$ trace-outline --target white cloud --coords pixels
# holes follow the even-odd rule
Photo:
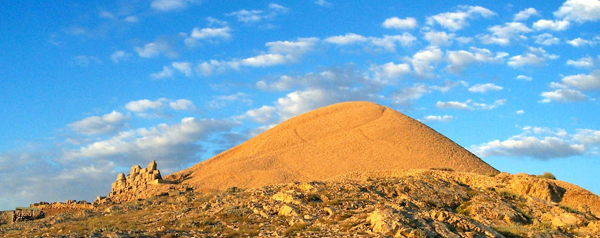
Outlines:
[[[393,62],[388,62],[388,63],[381,65],[376,65],[371,67],[370,70],[374,72],[375,72],[376,78],[394,79],[398,79],[403,77],[409,73],[410,73],[410,66],[407,64],[402,63],[398,64],[394,64]]]
[[[544,33],[536,36],[534,36],[535,42],[537,44],[546,45],[546,46],[558,44],[560,43],[560,39],[548,33]]]
[[[523,75],[519,75],[515,78],[519,80],[531,81],[533,78],[529,76]]]
[[[160,98],[152,102],[151,100],[145,99],[133,101],[128,102],[125,106],[129,111],[136,112],[144,112],[148,110],[155,110],[160,109],[164,107],[164,103],[168,101],[168,100],[164,98]]]
[[[566,65],[572,66],[578,68],[589,68],[594,67],[594,60],[590,57],[585,57],[577,60],[571,60],[569,59],[566,63]]]
[[[147,58],[152,58],[162,55],[160,54],[164,54],[169,57],[173,57],[177,54],[172,50],[172,48],[167,42],[163,41],[158,41],[156,42],[149,43],[145,45],[143,46],[145,47],[135,47],[134,49],[138,54],[140,57]]]
[[[172,65],[172,67],[182,73],[187,77],[193,76],[192,75],[192,64],[188,62],[173,62]]]
[[[173,75],[173,71],[167,66],[163,66],[163,70],[159,72],[155,73],[152,73],[150,76],[153,78],[158,79],[170,77]]]
[[[582,74],[566,76],[562,79],[562,82],[567,85],[575,88],[581,90],[600,90],[600,70],[594,70],[594,71],[589,74],[590,75]]]
[[[492,11],[479,6],[459,6],[459,10],[452,12],[441,13],[427,18],[427,25],[433,25],[436,23],[449,30],[454,31],[461,30],[469,25],[467,21],[468,19],[472,19],[478,16],[488,18],[497,14]]]
[[[130,23],[137,23],[139,20],[137,16],[129,16],[125,18],[124,17],[124,21]]]
[[[274,18],[278,15],[289,11],[289,8],[280,5],[275,3],[270,3],[268,6],[268,11],[254,10],[246,10],[244,9],[226,14],[228,16],[235,16],[239,22],[250,23],[254,23],[259,22],[263,20],[269,20]]]
[[[570,26],[570,22],[565,20],[559,21],[561,20],[556,20],[554,21],[542,19],[540,20],[539,20],[533,24],[533,28],[538,31],[545,30],[557,31],[561,31],[565,30]]]
[[[196,0],[153,0],[150,5],[152,9],[159,11],[167,12],[168,11],[173,11],[182,10],[188,7],[190,4],[199,2]]]
[[[583,101],[587,100],[587,96],[581,92],[577,90],[569,89],[558,89],[554,91],[542,92],[541,95],[544,99],[539,102],[546,103],[548,103],[552,101],[557,102],[576,102]]]
[[[214,60],[206,61],[202,62],[197,65],[195,69],[198,74],[204,76],[209,76],[215,74],[223,73],[230,69],[239,70],[240,62],[238,61],[220,61],[216,60],[212,59]]]
[[[568,41],[566,42],[569,44],[575,47],[591,46],[595,46],[597,43],[597,41],[586,40],[578,37],[578,38]]]
[[[431,92],[431,88],[426,85],[422,84],[416,84],[411,87],[405,87],[401,89],[395,93],[391,95],[391,103],[394,105],[409,106],[413,104],[417,100],[424,96],[426,94]]]
[[[333,5],[329,2],[324,0],[316,0],[314,1],[315,3],[316,4],[323,7],[330,7]]]
[[[485,93],[491,91],[498,91],[503,89],[503,87],[495,85],[496,84],[491,83],[487,83],[485,84],[477,84],[469,88],[468,91],[478,93]]]
[[[408,47],[412,45],[417,39],[411,34],[406,32],[401,35],[384,35],[384,37],[380,38],[373,37],[369,37],[370,42],[373,46],[380,47],[389,52],[396,52],[396,46],[399,45],[403,47]]]
[[[123,51],[117,51],[110,55],[111,60],[115,63],[119,63],[119,62],[127,59],[132,55]]]
[[[517,109],[516,114],[521,115],[525,114],[525,111],[523,110],[518,110]]]
[[[331,93],[321,89],[306,89],[308,90],[297,91],[287,94],[287,96],[278,99],[276,105],[281,122],[292,117],[311,110],[337,102],[335,95]]]
[[[296,41],[282,41],[268,42],[264,45],[267,46],[270,53],[278,54],[282,54],[296,56],[300,56],[314,50],[314,48],[320,39],[312,37],[314,38],[300,38]]]
[[[505,105],[507,100],[505,99],[501,99],[500,100],[496,100],[493,104],[477,103],[472,103],[472,106],[477,109],[484,110],[491,110],[497,108],[498,106],[502,106]]]
[[[447,68],[450,72],[457,73],[461,73],[465,70],[468,65],[475,63],[501,63],[508,54],[503,52],[499,52],[494,55],[490,50],[473,47],[470,47],[469,51],[462,50],[456,51],[448,51],[446,52],[448,64]]]
[[[406,19],[401,19],[397,17],[390,17],[392,18],[387,18],[382,24],[383,27],[389,29],[397,29],[404,30],[413,29],[417,26],[417,22],[415,18],[410,17],[404,18]]]
[[[278,54],[262,54],[256,56],[247,58],[240,61],[240,64],[245,66],[254,67],[267,67],[281,64],[285,64],[294,60],[294,58],[289,56]]]
[[[235,94],[216,96],[213,100],[208,103],[208,107],[212,109],[217,109],[225,107],[234,102],[239,102],[237,101],[244,103],[249,106],[253,103],[249,95],[245,93],[240,92]]]
[[[261,90],[268,91],[282,91],[289,90],[293,87],[295,82],[293,78],[289,76],[285,75],[281,76],[280,76],[278,81],[269,84],[266,82],[262,80],[256,83],[256,87]]]
[[[521,33],[527,33],[532,31],[526,25],[520,22],[509,22],[502,25],[497,25],[490,27],[488,27],[488,31],[492,32],[491,36],[486,34],[481,34],[477,36],[483,44],[491,44],[508,45],[512,39],[519,39],[524,40],[528,38]]]
[[[514,15],[513,20],[514,21],[523,21],[528,19],[532,16],[541,16],[535,8],[528,8],[526,9],[521,11]]]
[[[546,51],[541,48],[529,47],[527,53],[520,55],[514,56],[510,58],[507,64],[513,68],[517,68],[526,66],[530,65],[537,66],[541,66],[545,65],[548,60],[553,60],[558,58],[559,56],[551,54],[547,54]]]
[[[203,40],[207,41],[211,43],[217,43],[221,40],[227,40],[231,39],[231,28],[226,26],[219,28],[204,28],[200,29],[196,27],[192,31],[189,37],[184,40],[185,45],[192,47],[197,45],[199,41]]]
[[[524,131],[521,134],[513,136],[504,141],[496,140],[471,147],[471,151],[480,156],[485,157],[493,156],[512,157],[527,157],[539,159],[568,158],[566,157],[579,156],[596,151],[600,142],[600,131],[589,129],[578,129],[575,134],[569,134],[565,129],[554,129],[528,126],[521,129]]]
[[[352,33],[347,33],[346,35],[334,36],[326,38],[325,41],[329,43],[340,45],[347,45],[354,44],[358,42],[365,42],[368,40],[367,37],[360,35]]]
[[[425,116],[423,119],[423,121],[430,122],[447,122],[452,120],[453,118],[452,116],[446,115],[442,116],[428,115],[430,116]]]
[[[454,33],[449,34],[443,31],[439,32],[433,31],[429,31],[424,34],[424,39],[428,41],[430,45],[437,46],[449,46],[453,44],[452,39],[456,37]]]
[[[169,103],[169,105],[173,110],[184,111],[195,111],[196,109],[195,105],[190,100],[184,99],[179,99]]]
[[[274,107],[265,105],[259,108],[255,109],[248,110],[243,116],[237,118],[242,119],[249,118],[256,122],[261,123],[270,123],[274,121],[274,113],[278,110]]]
[[[283,6],[275,3],[269,3],[268,6],[269,9],[279,12],[285,12],[289,11],[289,8]]]
[[[102,61],[98,58],[94,56],[83,55],[79,55],[74,57],[73,56],[73,60],[76,65],[84,67],[88,66],[93,63],[96,64],[102,64]]]
[[[68,125],[72,130],[81,134],[87,135],[106,134],[115,132],[119,130],[124,127],[126,122],[130,120],[130,116],[121,113],[116,111],[112,111],[111,113],[103,115],[102,117],[96,116],[88,117],[86,118]]]
[[[433,71],[436,67],[433,67],[443,59],[443,52],[437,47],[430,46],[414,54],[410,61],[413,67],[414,73],[419,77],[430,78],[434,76]]]
[[[471,102],[470,101],[469,99],[468,101],[464,102],[451,101],[445,102],[438,101],[436,104],[436,107],[440,109],[449,109],[468,110],[473,110],[473,108],[467,104]]]
[[[600,1],[596,0],[567,0],[558,10],[554,12],[555,16],[563,19],[577,22],[582,23],[590,21],[596,21],[600,20]]]

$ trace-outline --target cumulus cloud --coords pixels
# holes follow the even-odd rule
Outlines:
[[[508,61],[508,65],[513,68],[518,68],[528,66],[530,65],[535,66],[541,66],[545,65],[548,60],[553,60],[558,58],[559,56],[553,54],[549,54],[541,48],[529,47],[528,52],[522,55],[512,56]]]
[[[295,84],[295,82],[294,78],[286,75],[284,75],[279,77],[279,78],[280,79],[275,82],[271,83],[267,83],[266,81],[262,80],[258,81],[255,85],[258,89],[265,91],[283,91],[292,89],[292,88]]]
[[[390,17],[392,18],[387,18],[382,24],[383,27],[389,29],[398,29],[403,30],[414,29],[417,25],[417,21],[415,18],[409,17],[402,19],[401,19],[397,17]]]
[[[153,73],[150,75],[152,78],[159,79],[171,77],[173,75],[173,71],[167,66],[163,66],[163,70],[159,72]]]
[[[527,33],[532,31],[526,25],[520,22],[510,22],[503,25],[497,25],[488,27],[488,31],[492,33],[491,35],[487,34],[483,34],[477,35],[481,42],[485,44],[491,44],[506,45],[510,44],[511,40],[515,39],[519,39],[524,40],[528,38],[522,34]]]
[[[195,3],[199,3],[199,1],[195,0],[153,0],[150,5],[152,9],[159,11],[165,12],[170,11],[174,11],[186,9],[189,5]]]
[[[423,121],[430,122],[447,122],[452,120],[453,118],[452,116],[446,115],[442,116],[428,115],[423,118]]]
[[[523,110],[517,110],[515,113],[519,115],[521,115],[525,114],[525,111]]]
[[[498,156],[505,157],[526,157],[538,159],[547,159],[564,158],[583,155],[597,149],[600,137],[600,131],[588,129],[578,129],[575,134],[569,134],[563,129],[559,129],[553,130],[548,128],[532,127],[524,127],[522,133],[511,137],[504,141],[496,140],[471,147],[471,151],[482,157]]]
[[[192,64],[189,62],[173,62],[171,65],[173,68],[177,70],[183,74],[187,77],[193,76],[192,75]]]
[[[238,93],[227,95],[222,95],[214,97],[214,100],[210,101],[208,104],[209,107],[213,109],[217,109],[225,107],[230,104],[234,102],[241,102],[250,105],[252,104],[252,100],[250,99],[250,95],[240,92]]]
[[[154,160],[161,161],[161,167],[171,171],[176,168],[182,165],[197,161],[198,153],[202,151],[202,146],[196,142],[206,139],[210,135],[229,131],[237,123],[227,120],[203,119],[188,117],[182,119],[179,123],[173,124],[162,124],[149,128],[143,128],[121,132],[114,136],[108,139],[94,142],[72,151],[68,152],[65,158],[70,161],[76,160],[80,158],[91,158],[115,161],[128,165],[139,163],[140,160]]]
[[[138,100],[129,102],[125,105],[126,109],[133,112],[143,112],[149,110],[155,110],[164,107],[165,102],[169,101],[168,100],[164,98],[160,98],[154,101],[151,101],[147,99]]]
[[[498,91],[503,89],[503,87],[496,85],[492,83],[488,83],[484,84],[477,84],[469,88],[468,91],[476,93],[485,93],[491,91]]]
[[[529,76],[523,75],[519,75],[515,78],[519,80],[531,81],[533,78]]]
[[[313,51],[320,39],[312,37],[313,38],[300,38],[296,41],[282,41],[268,42],[264,45],[268,48],[268,52],[278,54],[290,55],[296,57]]]
[[[192,111],[196,110],[196,108],[194,104],[190,100],[184,99],[180,99],[173,101],[169,102],[169,105],[172,109],[180,111]]]
[[[244,9],[226,14],[228,16],[232,16],[236,17],[239,22],[250,23],[256,23],[265,20],[270,20],[281,14],[289,11],[289,8],[283,6],[275,3],[269,3],[267,11],[257,10],[248,10]]]
[[[533,26],[534,29],[539,31],[541,30],[562,31],[566,30],[570,26],[570,22],[565,20],[556,20],[554,21],[542,19],[534,23]]]
[[[594,67],[594,60],[590,57],[584,57],[577,60],[573,60],[569,59],[566,63],[566,65],[572,66],[578,68],[590,68]]]
[[[109,134],[117,131],[124,127],[131,117],[116,111],[112,111],[111,113],[100,116],[93,116],[80,120],[68,125],[69,128],[78,133],[86,135]]]
[[[117,51],[112,54],[111,55],[110,57],[113,62],[117,64],[121,61],[127,60],[127,59],[132,55],[123,51]]]
[[[453,41],[452,43],[453,37],[454,39],[456,35],[453,33],[448,34],[448,33],[441,31],[442,32],[430,31],[424,33],[424,39],[428,41],[430,45],[437,46],[447,46],[445,47],[452,45]]]
[[[231,28],[226,26],[219,28],[204,28],[200,29],[196,27],[192,31],[190,35],[184,41],[185,45],[191,47],[198,45],[200,41],[206,41],[212,43],[218,43],[222,40],[227,40],[231,39]]]
[[[196,109],[195,105],[189,100],[185,99],[172,100],[164,98],[160,98],[153,101],[146,99],[137,100],[128,102],[125,106],[126,109],[132,112],[141,117],[160,117],[164,116],[164,110],[170,108],[177,111],[195,111]]]
[[[155,42],[149,43],[147,44],[142,47],[135,47],[134,49],[140,57],[147,58],[153,58],[164,54],[165,55],[169,57],[174,57],[176,56],[176,52],[172,50],[172,47],[165,41],[160,40]]]
[[[548,33],[544,33],[536,36],[534,36],[535,42],[537,44],[546,45],[546,46],[558,44],[560,43],[560,39]]]
[[[457,11],[451,12],[441,13],[427,18],[427,25],[435,25],[436,23],[445,28],[451,31],[455,31],[460,30],[468,26],[469,24],[467,20],[472,19],[478,17],[482,17],[487,18],[497,15],[494,12],[486,8],[479,6],[459,6]]]
[[[443,52],[437,47],[430,46],[421,50],[414,54],[410,60],[414,70],[414,74],[419,77],[429,78],[434,77],[433,71],[434,71],[436,65],[443,60]]]
[[[377,65],[371,66],[370,70],[374,72],[375,72],[376,78],[381,79],[398,79],[403,78],[403,77],[411,72],[410,67],[409,65],[404,63],[396,64],[392,62],[388,62],[388,63],[381,65]]]
[[[539,12],[534,8],[528,8],[526,9],[521,11],[514,15],[513,20],[514,21],[523,21],[528,19],[532,16],[540,16]]]
[[[567,0],[558,10],[554,12],[555,16],[563,19],[576,22],[581,23],[592,21],[592,22],[600,20],[600,1],[596,0]]]
[[[369,37],[370,44],[376,47],[381,48],[389,52],[396,52],[396,46],[408,47],[412,45],[417,39],[411,34],[406,32],[401,35],[385,35],[381,38],[373,37]]]
[[[469,99],[468,101],[464,102],[451,101],[445,102],[438,101],[435,106],[440,109],[449,109],[468,110],[473,110],[473,107],[472,107],[467,104],[471,102],[470,101]]]
[[[259,108],[249,110],[244,114],[241,116],[236,117],[236,119],[244,119],[249,118],[256,122],[261,123],[270,123],[274,122],[275,119],[274,114],[275,113],[277,109],[275,107],[271,106],[266,106],[266,105]]]
[[[348,33],[345,35],[335,36],[329,37],[325,39],[326,42],[339,45],[349,45],[354,44],[358,42],[365,42],[369,39],[368,38],[361,35],[356,34],[352,33]]]
[[[591,90],[600,90],[600,70],[595,70],[588,74],[581,74],[566,76],[561,79],[564,84],[580,90],[590,91]]]
[[[450,72],[457,73],[461,73],[470,65],[476,63],[503,63],[504,59],[508,54],[504,52],[499,52],[494,55],[490,50],[486,49],[478,48],[474,47],[470,47],[468,52],[464,50],[454,51],[446,51],[448,65],[447,68]]]
[[[567,43],[575,47],[591,46],[595,46],[597,44],[598,40],[598,38],[596,38],[593,40],[589,40],[583,39],[578,37],[572,40],[567,41]]]
[[[587,100],[587,96],[581,92],[577,90],[569,89],[563,88],[565,89],[558,89],[554,91],[542,92],[541,95],[544,99],[539,102],[546,103],[548,103],[553,101],[556,102],[576,102],[583,101]]]

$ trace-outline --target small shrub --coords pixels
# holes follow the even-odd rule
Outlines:
[[[463,215],[468,216],[470,215],[470,211],[468,207],[472,204],[471,203],[470,201],[463,203],[456,208],[456,212]]]
[[[541,175],[537,175],[537,177],[553,180],[556,180],[555,174],[554,176],[553,174],[549,172],[545,172]]]

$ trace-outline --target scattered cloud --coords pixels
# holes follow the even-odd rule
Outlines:
[[[277,109],[275,107],[271,106],[266,106],[266,105],[259,108],[249,110],[244,114],[241,116],[236,117],[236,119],[244,119],[249,118],[256,122],[265,124],[266,123],[272,123],[276,120],[275,119],[274,115]]]
[[[533,28],[538,31],[545,30],[558,31],[562,31],[566,30],[570,26],[570,22],[565,20],[559,21],[561,20],[556,20],[554,21],[542,19],[540,20],[539,20],[533,24]]]
[[[568,41],[566,42],[569,44],[575,47],[591,46],[595,46],[600,39],[598,37],[593,40],[586,40],[578,37],[578,38]]]
[[[158,40],[158,41],[146,44],[142,47],[135,47],[134,49],[138,54],[140,57],[147,58],[152,58],[157,57],[161,55],[165,55],[168,57],[172,58],[177,56],[177,54],[172,48],[170,44],[165,41],[162,40]]]
[[[355,33],[347,33],[346,35],[334,36],[326,38],[325,41],[329,43],[340,45],[349,45],[354,44],[358,42],[365,42],[369,39],[368,38],[361,35],[353,34]]]
[[[469,99],[468,101],[464,102],[451,101],[445,102],[438,101],[436,104],[436,107],[440,109],[449,109],[468,110],[475,110],[470,106],[467,104],[471,102],[470,101]]]
[[[523,110],[517,110],[515,113],[519,115],[521,115],[525,114],[525,111]]]
[[[184,99],[180,99],[173,101],[169,102],[169,108],[170,106],[173,110],[182,111],[194,111],[197,109],[194,104],[190,100]]]
[[[193,103],[189,100],[185,99],[172,100],[164,98],[160,98],[153,101],[146,99],[137,100],[128,102],[125,106],[126,109],[132,112],[137,113],[135,115],[145,118],[161,117],[165,117],[164,111],[169,108],[173,110],[180,111],[188,111],[192,112],[197,109]]]
[[[452,120],[453,118],[452,116],[446,115],[442,116],[428,115],[423,118],[423,121],[428,122],[447,122]]]
[[[256,23],[265,20],[269,20],[273,19],[278,15],[288,12],[289,8],[280,5],[275,3],[269,3],[267,11],[257,10],[248,10],[244,9],[226,14],[226,16],[232,16],[236,17],[239,22],[248,23],[248,24],[252,23]]]
[[[515,78],[518,80],[532,81],[533,78],[529,76],[523,75],[519,75]]]
[[[505,141],[496,140],[471,147],[471,151],[482,157],[500,156],[503,157],[525,157],[545,160],[549,159],[564,158],[575,156],[580,156],[596,150],[600,141],[600,131],[588,129],[578,129],[575,134],[569,134],[563,129],[559,129],[553,130],[548,128],[532,127],[524,127],[522,133],[511,137]]]
[[[188,8],[189,5],[197,3],[200,3],[200,1],[194,0],[153,0],[150,5],[152,9],[163,12],[174,11],[182,10]]]
[[[112,111],[111,113],[100,116],[102,117],[96,116],[88,117],[86,118],[68,125],[69,128],[76,132],[81,134],[88,135],[106,134],[113,133],[119,130],[125,126],[126,122],[130,120],[130,116],[121,113],[116,111]]]
[[[387,29],[391,29],[408,30],[413,29],[417,27],[417,21],[415,18],[409,17],[402,19],[401,19],[397,17],[390,17],[392,18],[387,18],[382,24],[383,27]]]
[[[524,24],[520,22],[510,22],[503,25],[497,25],[489,27],[488,30],[493,33],[491,35],[485,34],[481,34],[477,35],[481,42],[485,44],[491,44],[506,45],[510,44],[511,40],[516,39],[524,40],[528,38],[522,34],[527,33],[533,31]]]
[[[171,77],[173,75],[173,71],[167,66],[163,66],[163,70],[159,72],[155,73],[153,73],[150,75],[152,78],[159,79]]]
[[[578,68],[590,68],[594,67],[594,61],[591,57],[587,56],[589,57],[584,57],[577,60],[573,60],[569,59],[566,63],[566,65],[572,66]]]
[[[491,91],[498,91],[503,89],[503,87],[496,85],[492,83],[488,83],[484,84],[477,84],[469,88],[468,91],[476,93],[485,93]]]
[[[587,91],[596,90],[600,90],[600,70],[595,70],[588,74],[581,74],[566,76],[562,78],[562,83],[577,89]]]
[[[428,16],[426,21],[428,25],[435,25],[436,23],[445,28],[451,31],[458,31],[470,25],[467,20],[479,17],[489,18],[497,14],[486,8],[479,6],[459,6],[458,10],[454,12],[450,12],[442,13],[429,17]]]
[[[413,67],[414,73],[416,76],[424,78],[431,78],[435,76],[433,72],[437,64],[443,60],[443,52],[438,48],[433,46],[429,46],[419,51],[413,55],[410,61]]]
[[[547,54],[546,51],[541,48],[529,47],[528,52],[524,54],[511,57],[508,61],[508,65],[513,68],[518,68],[528,66],[530,65],[535,66],[544,66],[548,60],[553,60],[559,58],[559,56],[552,54]]]
[[[600,1],[596,0],[566,0],[563,4],[558,10],[554,12],[554,15],[559,18],[580,23],[590,22],[594,22],[600,20]]]
[[[187,77],[191,77],[193,73],[192,72],[192,64],[188,62],[173,62],[171,65],[173,68],[177,70],[183,74]]]
[[[540,16],[539,12],[534,8],[528,8],[526,9],[521,11],[514,15],[513,20],[514,21],[523,21],[528,19],[532,16]]]
[[[490,50],[473,47],[469,47],[469,51],[462,50],[456,51],[448,51],[446,52],[448,64],[447,69],[451,72],[459,74],[463,72],[469,65],[476,63],[500,63],[504,62],[504,58],[508,56],[508,54],[504,52],[499,52],[494,55]]]
[[[546,103],[548,103],[553,101],[556,102],[576,102],[585,101],[587,100],[587,96],[581,92],[577,90],[569,89],[558,89],[554,91],[542,92],[541,95],[544,99],[539,102]]]
[[[430,45],[437,46],[443,46],[447,47],[452,45],[453,41],[452,41],[455,37],[456,36],[453,32],[449,34],[443,31],[438,32],[434,31],[424,32],[424,39],[428,41]]]
[[[371,66],[370,70],[374,72],[375,72],[375,77],[379,79],[400,79],[411,72],[410,67],[408,64],[404,63],[396,64],[392,62],[388,62],[388,63],[381,65],[377,65]]]
[[[548,33],[544,33],[536,36],[534,36],[535,42],[537,44],[544,45],[546,46],[560,44],[560,39]]]
[[[219,28],[204,28],[200,29],[196,27],[192,31],[189,37],[184,40],[185,45],[189,47],[197,46],[200,41],[206,41],[210,43],[218,43],[222,40],[227,40],[231,39],[231,28],[226,26]]]
[[[333,4],[327,1],[323,0],[315,0],[314,3],[320,6],[325,7],[331,7]]]
[[[121,61],[127,60],[130,56],[131,58],[131,54],[127,53],[123,51],[117,51],[112,54],[111,55],[110,57],[113,62],[117,64]]]
[[[102,61],[98,58],[94,56],[82,55],[80,55],[73,57],[73,60],[76,66],[86,67],[90,65],[91,64],[102,64]]]

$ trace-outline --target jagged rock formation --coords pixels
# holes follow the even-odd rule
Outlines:
[[[170,175],[168,179],[184,181],[199,190],[222,190],[232,186],[246,188],[297,181],[323,180],[334,176],[355,171],[368,171],[392,169],[422,169],[446,167],[457,171],[470,172],[481,174],[497,174],[498,171],[456,143],[420,122],[392,109],[369,102],[345,102],[321,108],[290,119],[244,143],[183,171]]]
[[[131,191],[139,190],[145,188],[149,184],[158,184],[162,178],[161,174],[157,167],[156,161],[153,160],[148,166],[148,168],[141,168],[138,164],[131,167],[130,174],[126,177],[123,173],[119,173],[116,180],[111,187],[111,191],[108,196],[109,197],[124,193]]]
[[[443,237],[451,238],[466,237],[600,237],[600,227],[599,210],[591,207],[599,197],[573,185],[565,186],[564,182],[522,174],[514,175],[503,173],[492,176],[446,170],[429,170],[358,172],[338,176],[329,180],[269,185],[260,188],[242,189],[233,187],[217,193],[201,193],[193,191],[175,192],[119,204],[102,204],[93,209],[49,216],[39,220],[0,226],[0,237],[34,237],[42,234],[49,237],[281,237]],[[587,203],[575,204],[567,201],[571,193],[588,194]],[[562,196],[552,196],[564,188]]]

